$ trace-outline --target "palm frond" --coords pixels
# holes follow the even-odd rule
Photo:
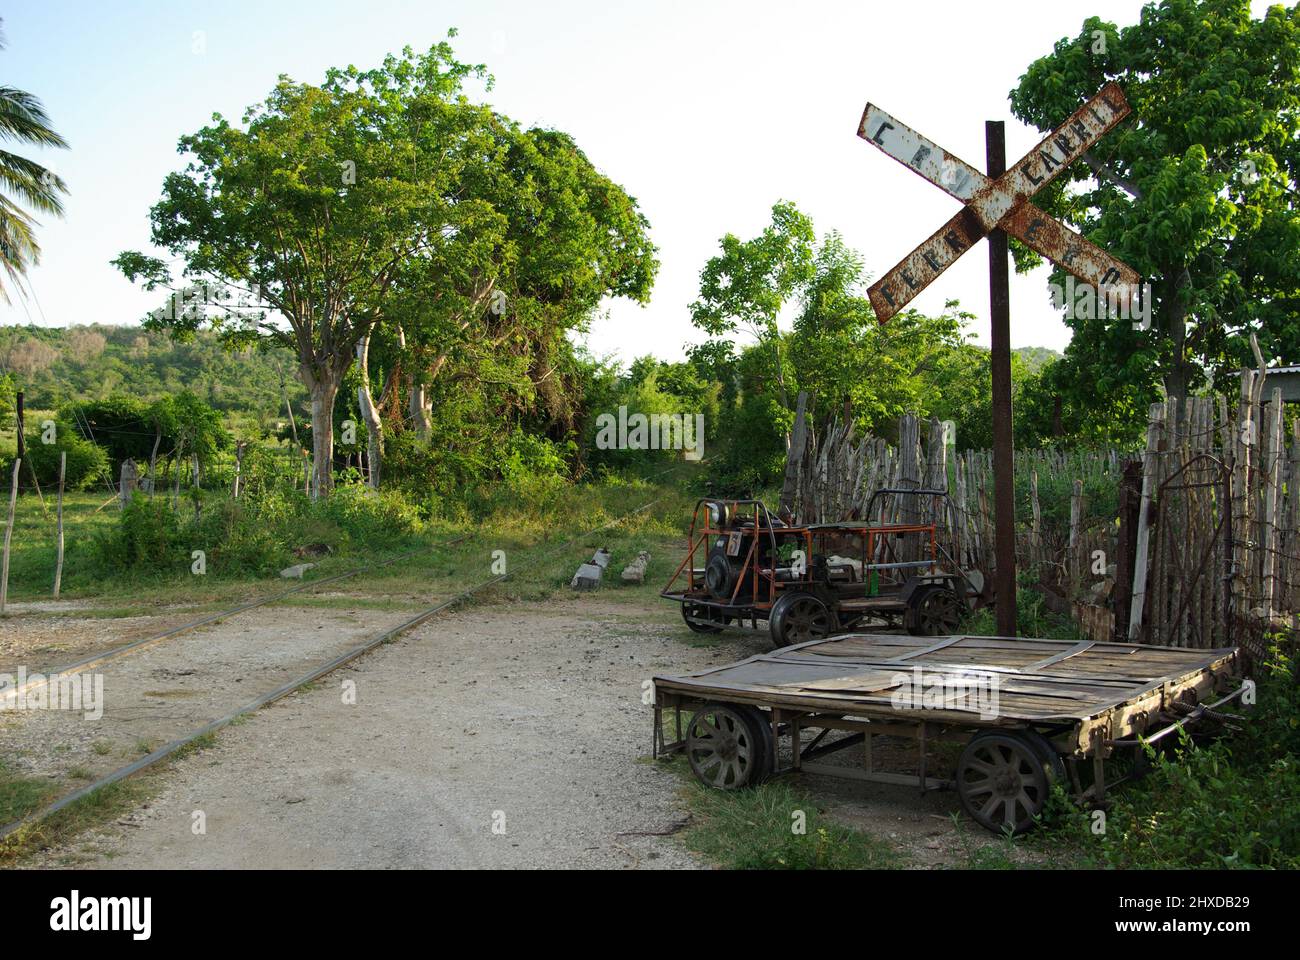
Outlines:
[[[31,160],[0,149],[0,189],[20,197],[31,206],[44,212],[62,215],[63,207],[59,194],[67,192],[66,184],[49,169]]]
[[[0,138],[52,147],[67,148],[68,144],[63,137],[51,128],[49,119],[39,99],[30,93],[7,86],[0,86]]]
[[[0,265],[16,287],[22,276],[33,265],[39,262],[40,248],[35,238],[34,225],[30,218],[5,197],[0,196]],[[0,295],[7,304],[12,302],[4,284],[0,284]]]

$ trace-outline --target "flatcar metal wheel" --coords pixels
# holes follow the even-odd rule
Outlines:
[[[770,613],[769,628],[774,646],[779,648],[827,637],[837,630],[837,622],[835,616],[820,599],[810,594],[802,593],[786,593],[774,605]]]
[[[945,586],[933,585],[918,589],[910,600],[906,618],[909,634],[925,636],[944,636],[953,634],[959,629],[965,610],[956,592]]]
[[[957,762],[957,787],[962,807],[977,823],[994,832],[1018,835],[1030,830],[1046,803],[1049,791],[1049,780],[1044,761],[1028,738],[1011,733],[983,733],[972,738]]]
[[[1032,745],[1043,761],[1051,784],[1060,783],[1065,785],[1067,776],[1063,759],[1051,742],[1045,735],[1035,730],[1028,729],[1020,732]]]
[[[738,708],[711,703],[697,711],[692,718],[687,732],[686,753],[693,773],[704,785],[723,790],[741,789],[763,778],[766,765],[763,760],[764,740],[754,726],[752,718]]]

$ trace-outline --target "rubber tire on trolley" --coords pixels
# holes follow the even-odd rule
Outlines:
[[[960,597],[950,587],[939,584],[920,585],[909,597],[904,615],[904,625],[909,634],[921,636],[936,636],[951,635],[959,628],[964,610]]]
[[[769,629],[774,647],[780,648],[829,636],[838,630],[838,619],[825,603],[812,594],[800,592],[783,593],[773,606],[769,614]]]
[[[732,704],[709,703],[694,713],[687,727],[686,754],[693,773],[700,782],[715,789],[735,790],[761,783],[771,771],[772,735],[763,714],[755,708]]]
[[[1050,790],[1049,768],[1032,739],[1019,732],[982,732],[974,736],[963,751],[957,763],[957,789],[962,807],[975,822],[995,833],[1023,834],[1035,825],[1035,818],[1045,807]]]
[[[694,603],[682,603],[681,608],[683,619],[690,630],[697,633],[706,634],[715,634],[721,632],[726,624],[730,622],[730,617],[702,604]],[[703,624],[696,621],[707,620],[715,621],[716,625]]]

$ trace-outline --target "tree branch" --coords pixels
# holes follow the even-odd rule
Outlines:
[[[1115,173],[1088,151],[1083,154],[1082,159],[1097,177],[1110,182],[1124,190],[1136,199],[1143,199],[1143,193],[1133,182]]]

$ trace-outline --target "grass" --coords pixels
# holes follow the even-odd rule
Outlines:
[[[314,561],[307,583],[416,550],[418,555],[336,584],[350,599],[297,595],[284,601],[305,606],[386,604],[382,598],[409,592],[414,605],[435,591],[453,593],[492,578],[494,551],[504,551],[509,578],[500,595],[503,599],[543,600],[566,588],[574,569],[601,545],[614,551],[614,563],[606,578],[612,596],[645,596],[660,588],[678,561],[694,498],[671,473],[655,482],[615,480],[577,486],[561,484],[515,491],[503,486],[468,506],[442,507],[438,515],[413,520],[412,508],[385,500],[366,509],[396,525],[387,528],[364,512],[309,510],[296,518],[291,513],[275,531],[280,542],[242,551],[215,543],[181,543],[159,548],[166,559],[128,566],[110,562],[97,544],[120,534],[123,514],[96,491],[66,494],[64,510],[66,552],[61,599],[80,602],[75,615],[102,618],[137,616],[148,606],[185,607],[197,615],[298,585],[277,577],[279,568],[298,562],[291,548],[315,542],[329,542],[335,552]],[[46,516],[34,494],[20,496],[15,518],[8,599],[16,603],[50,599],[56,550],[53,510]],[[617,575],[641,548],[652,552],[646,585],[624,588]],[[207,552],[207,574],[190,573],[190,547]],[[227,504],[225,492],[205,493],[205,517]],[[260,533],[256,518],[231,534],[247,539]],[[614,524],[629,512],[653,500],[654,507]],[[184,521],[193,515],[192,506],[183,502],[177,514]],[[447,539],[469,534],[468,542],[444,547]],[[204,537],[217,535],[206,527]]]
[[[216,742],[216,732],[209,732],[195,739],[156,765],[136,775],[99,788],[46,818],[23,826],[0,842],[0,867],[13,867],[42,850],[67,844],[88,830],[99,827],[132,811],[157,794],[162,787],[168,767],[179,760],[211,748]],[[61,791],[57,783],[47,778],[32,778],[12,775],[0,759],[0,825],[8,824],[32,814],[54,800]],[[76,767],[67,770],[67,778],[89,781],[94,779],[94,774],[86,768]],[[137,752],[147,753],[150,749],[146,740],[137,743]],[[105,755],[99,748],[100,741],[96,741],[95,753]]]
[[[6,762],[0,757],[0,825],[7,824],[20,819],[50,801],[58,792],[58,785],[52,780],[42,777],[27,777],[13,773]]]
[[[684,758],[678,757],[670,761],[684,781],[682,791],[692,821],[680,837],[686,848],[725,869],[879,869],[905,866],[902,854],[888,842],[826,818],[812,795],[787,779],[777,779],[748,790],[720,791],[703,786],[694,779]]]

